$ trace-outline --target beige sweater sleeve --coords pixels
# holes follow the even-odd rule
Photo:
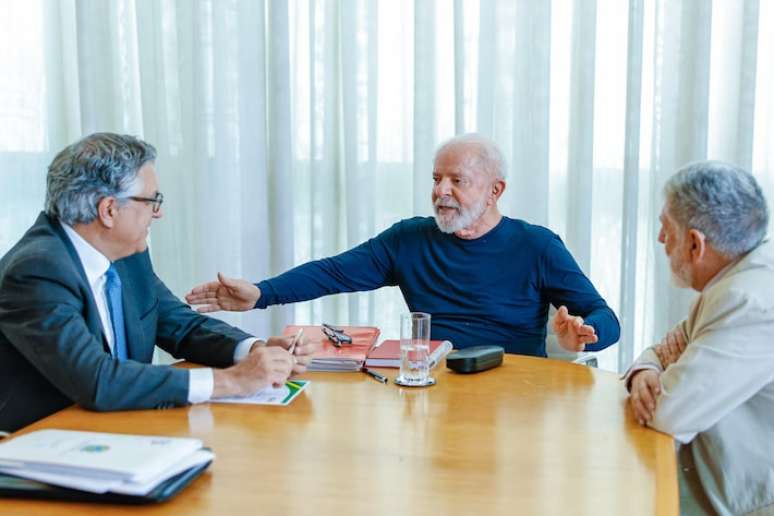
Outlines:
[[[774,316],[760,300],[738,289],[715,289],[706,296],[691,317],[687,347],[677,362],[668,366],[661,376],[662,391],[658,399],[655,416],[650,426],[673,435],[680,442],[689,443],[696,434],[711,427],[727,414],[754,395],[774,378],[774,347],[771,340]]]

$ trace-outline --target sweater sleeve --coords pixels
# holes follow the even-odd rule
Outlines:
[[[707,430],[756,394],[773,379],[774,349],[771,345],[771,317],[770,304],[740,289],[729,289],[720,295],[704,297],[702,314],[691,333],[691,339],[679,359],[667,367],[660,377],[662,387],[653,421],[649,426],[673,435],[681,443],[690,442],[696,434]]]
[[[557,307],[566,306],[570,314],[583,316],[585,323],[593,326],[598,337],[598,343],[586,345],[586,351],[600,351],[617,342],[620,336],[620,325],[616,316],[596,290],[591,282],[585,275],[559,237],[553,234],[542,255],[539,270],[541,286],[550,303]]]
[[[265,308],[272,305],[305,301],[336,293],[367,291],[386,286],[393,286],[397,284],[394,272],[394,266],[398,252],[399,242],[400,222],[387,230],[350,250],[335,256],[306,263],[268,280],[261,281],[257,285],[262,295],[254,307]]]

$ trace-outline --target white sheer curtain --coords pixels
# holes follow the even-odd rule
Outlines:
[[[290,0],[111,0],[16,0],[0,5],[0,236],[0,252],[5,252],[30,224],[42,205],[46,165],[55,151],[84,134],[103,129],[138,134],[157,146],[161,185],[166,197],[165,216],[152,229],[152,253],[158,273],[178,295],[221,271],[257,281],[305,261],[344,251],[407,216],[430,214],[431,159],[437,143],[457,133],[476,131],[491,135],[503,148],[509,163],[508,187],[502,201],[503,213],[545,225],[559,233],[623,322],[622,343],[600,354],[603,368],[620,369],[686,313],[692,294],[670,287],[668,266],[656,237],[661,185],[674,170],[689,160],[712,158],[731,160],[751,169],[774,200],[774,7],[771,2],[710,0],[415,0]],[[375,324],[394,336],[403,302],[396,288],[223,317],[260,334],[276,333],[288,321]]]

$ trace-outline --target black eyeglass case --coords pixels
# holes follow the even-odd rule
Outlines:
[[[492,345],[482,345],[467,348],[455,351],[449,354],[446,359],[446,366],[455,372],[464,374],[480,372],[502,365],[504,353],[504,348]]]

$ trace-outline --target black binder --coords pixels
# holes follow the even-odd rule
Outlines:
[[[139,496],[113,493],[94,493],[50,485],[36,481],[0,473],[0,497],[28,498],[80,502],[91,502],[117,504],[147,504],[163,502],[175,496],[206,470],[212,461],[209,461],[186,470],[162,482],[146,495]]]

